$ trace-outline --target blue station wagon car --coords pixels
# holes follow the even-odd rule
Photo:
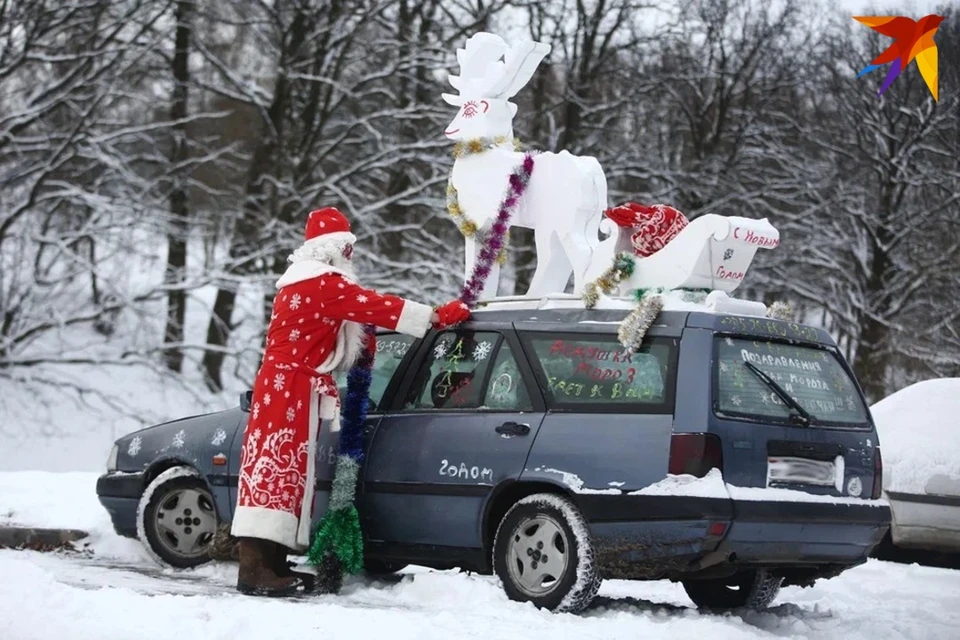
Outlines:
[[[368,570],[389,573],[410,564],[496,573],[510,598],[553,610],[580,611],[593,599],[603,578],[680,581],[696,605],[712,609],[767,606],[783,585],[809,586],[864,562],[889,528],[890,510],[880,498],[882,466],[876,431],[858,383],[833,340],[821,329],[766,318],[698,311],[662,311],[636,354],[626,352],[616,338],[624,310],[586,310],[575,301],[494,302],[475,311],[472,322],[418,339],[390,332],[379,333],[358,501]],[[119,534],[140,538],[158,560],[186,568],[207,561],[216,528],[230,522],[235,505],[241,445],[249,401],[246,395],[238,408],[150,427],[119,439],[96,489]],[[324,513],[334,471],[338,434],[323,433],[318,444],[315,518]]]

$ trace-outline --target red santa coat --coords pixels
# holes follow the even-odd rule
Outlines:
[[[360,287],[348,274],[322,262],[306,261],[293,264],[278,282],[263,360],[255,381],[249,419],[243,440],[237,506],[232,524],[232,535],[272,540],[298,552],[308,548],[315,482],[315,455],[321,420],[328,421],[332,430],[339,430],[339,397],[332,373],[352,367],[362,348],[362,324],[371,324],[422,338],[429,327],[432,307]]]

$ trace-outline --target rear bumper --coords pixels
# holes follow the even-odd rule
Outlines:
[[[608,577],[633,578],[653,578],[692,573],[716,564],[749,564],[784,567],[848,567],[863,563],[888,530],[891,519],[890,507],[883,505],[836,504],[820,502],[749,501],[683,496],[578,495],[579,505],[589,523],[600,563]]]
[[[889,529],[891,518],[890,508],[886,505],[863,505],[843,503],[756,501],[733,501],[734,517],[727,533],[717,549],[718,553],[730,556],[730,561],[739,564],[788,565],[854,565],[864,562]]]
[[[99,501],[109,514],[115,530],[120,535],[133,538],[137,538],[137,512],[141,495],[143,491],[143,474],[131,473],[107,473],[98,478],[96,489]]]

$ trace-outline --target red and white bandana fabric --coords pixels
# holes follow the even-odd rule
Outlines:
[[[634,252],[638,257],[648,257],[661,249],[682,231],[689,223],[688,219],[678,210],[667,205],[659,204],[648,206],[630,202],[605,211],[605,215],[622,228],[635,229],[630,237]]]

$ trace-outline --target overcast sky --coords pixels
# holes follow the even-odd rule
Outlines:
[[[947,5],[958,0],[836,0],[836,6],[843,9],[853,15],[903,15],[914,19],[918,19],[933,12],[939,6]],[[877,9],[882,10],[878,13],[874,13]]]

